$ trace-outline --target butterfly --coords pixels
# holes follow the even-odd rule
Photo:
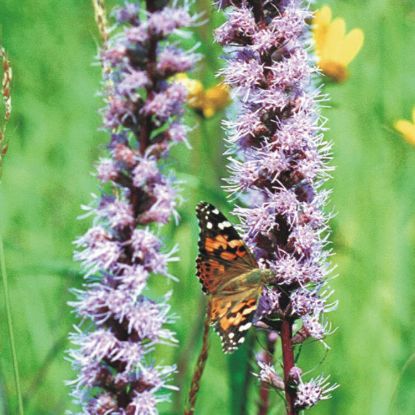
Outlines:
[[[210,323],[221,338],[223,352],[228,353],[234,352],[244,341],[248,330],[252,325],[252,321],[256,311],[258,300],[261,294],[263,286],[271,277],[271,271],[264,269],[260,269],[255,258],[233,226],[219,210],[209,203],[202,202],[195,208],[200,227],[199,254],[196,262],[197,266],[197,275],[202,285],[202,289],[209,297]]]

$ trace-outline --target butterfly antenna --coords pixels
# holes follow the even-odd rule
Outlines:
[[[206,364],[208,356],[209,342],[209,332],[210,322],[211,306],[209,301],[208,303],[203,332],[202,348],[197,361],[195,370],[193,376],[189,393],[188,398],[188,409],[185,410],[184,415],[193,415],[195,408],[197,396],[200,388],[200,383]]]

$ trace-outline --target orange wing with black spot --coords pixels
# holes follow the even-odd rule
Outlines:
[[[218,287],[234,277],[249,271],[258,267],[257,262],[235,229],[222,213],[212,205],[208,203],[202,202],[197,206],[196,211],[200,226],[199,255],[197,259],[197,274],[201,282],[203,291],[208,294],[213,294],[217,291]]]
[[[234,351],[244,341],[246,333],[250,326],[257,307],[257,302],[263,288],[258,284],[249,283],[245,278],[248,273],[258,268],[257,262],[232,225],[220,211],[212,205],[207,203],[200,203],[196,210],[200,228],[199,253],[197,260],[197,274],[202,286],[203,291],[210,296],[211,321],[221,338],[224,351],[229,352]]]

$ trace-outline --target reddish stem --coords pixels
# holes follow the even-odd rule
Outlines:
[[[268,414],[269,406],[269,386],[263,382],[262,381],[259,396],[260,401],[259,404],[258,415],[266,415]]]
[[[285,389],[286,403],[287,415],[298,415],[298,412],[295,407],[295,403],[296,393],[294,388],[292,388],[291,370],[295,365],[295,361],[293,349],[292,338],[292,320],[284,319],[281,325],[281,333],[282,351],[283,363],[284,379]]]
[[[154,90],[156,81],[155,76],[155,72],[157,56],[157,49],[158,41],[156,37],[152,36],[150,38],[148,49],[148,55],[147,68],[146,68],[148,79],[150,80],[149,84],[146,89],[147,95],[147,99],[151,98],[152,94],[154,94]],[[139,137],[139,141],[140,151],[143,156],[150,143],[151,133],[153,128],[152,117],[147,115],[143,120],[140,130]],[[151,13],[155,12],[157,8],[154,4],[154,0],[146,0],[146,7],[148,12]]]
[[[179,363],[177,363],[177,375],[175,384],[177,384],[179,388],[179,392],[174,395],[173,408],[179,408],[181,400],[181,393],[183,393],[183,387],[184,379],[187,375],[188,369],[190,362],[189,356],[192,356],[193,352],[195,349],[199,338],[201,333],[201,329],[200,322],[204,319],[205,313],[204,307],[205,301],[204,297],[200,297],[199,305],[200,303],[198,315],[195,317],[194,323],[187,341],[182,347],[178,355],[175,360]]]
[[[264,21],[264,19],[263,0],[251,0],[251,4],[253,9],[253,13],[255,18],[256,23],[260,23]]]
[[[130,403],[135,392],[142,390],[150,390],[154,385],[143,383],[139,378],[135,383],[131,383],[131,388],[127,389],[123,384],[113,382],[112,377],[108,376],[109,381],[105,384],[104,388],[111,391],[116,395],[119,407],[127,408]],[[157,81],[156,76],[157,54],[158,39],[151,35],[150,37],[147,54],[147,63],[146,67],[147,75],[151,82],[146,89],[148,100],[154,93]],[[151,116],[140,118],[139,129],[133,129],[136,136],[140,153],[144,155],[151,142],[151,135],[154,129],[154,125]],[[145,193],[134,187],[130,177],[123,175],[119,175],[117,179],[118,184],[131,190],[129,199],[136,217],[139,213]],[[109,319],[106,323],[118,339],[124,341],[128,339],[131,341],[138,341],[139,337],[136,332],[130,333],[125,325],[121,324],[113,319]],[[114,369],[118,372],[123,372],[125,369],[125,363],[119,360],[109,360],[105,363]],[[158,10],[154,5],[154,0],[146,0],[147,12],[152,13]],[[121,237],[125,242],[131,240],[131,233],[135,227],[127,229]],[[130,262],[131,258],[126,247],[127,258],[126,262]]]
[[[154,0],[146,0],[146,7],[148,12],[151,13],[163,8],[164,6],[163,2]],[[164,3],[166,3],[165,1]]]
[[[184,410],[184,415],[194,415],[196,402],[198,393],[199,392],[201,379],[205,368],[208,356],[209,346],[209,333],[211,310],[211,305],[209,300],[204,325],[202,344],[202,349],[199,356],[197,361],[195,370],[192,378],[191,387],[189,392],[188,403],[188,408]]]
[[[292,334],[292,320],[284,319],[281,325],[281,332],[280,332],[282,344],[283,365],[286,403],[287,415],[298,415],[298,412],[295,407],[296,392],[292,385],[292,380],[290,374],[291,370],[295,365],[295,360],[293,351]],[[259,27],[266,26],[264,7],[264,0],[250,0],[250,2],[256,22]],[[268,408],[268,390],[261,384],[260,398],[265,400],[261,404],[259,415],[266,415]],[[267,65],[271,65],[271,54],[263,57],[264,61]],[[275,6],[280,2],[277,0]]]

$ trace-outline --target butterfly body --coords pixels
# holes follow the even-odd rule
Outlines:
[[[229,280],[218,286],[215,292],[212,292],[212,294],[221,295],[230,295],[238,293],[239,291],[244,292],[250,287],[254,288],[261,284],[265,276],[269,273],[265,273],[259,268],[239,275]]]
[[[264,284],[268,283],[272,277],[271,271],[266,269],[260,269],[253,255],[245,244],[229,221],[212,204],[202,203],[197,206],[197,214],[200,226],[199,255],[197,261],[197,274],[201,282],[203,291],[209,296],[210,314],[210,323],[221,337],[223,349],[225,353],[233,352],[244,342],[247,330],[252,326],[252,322]]]

